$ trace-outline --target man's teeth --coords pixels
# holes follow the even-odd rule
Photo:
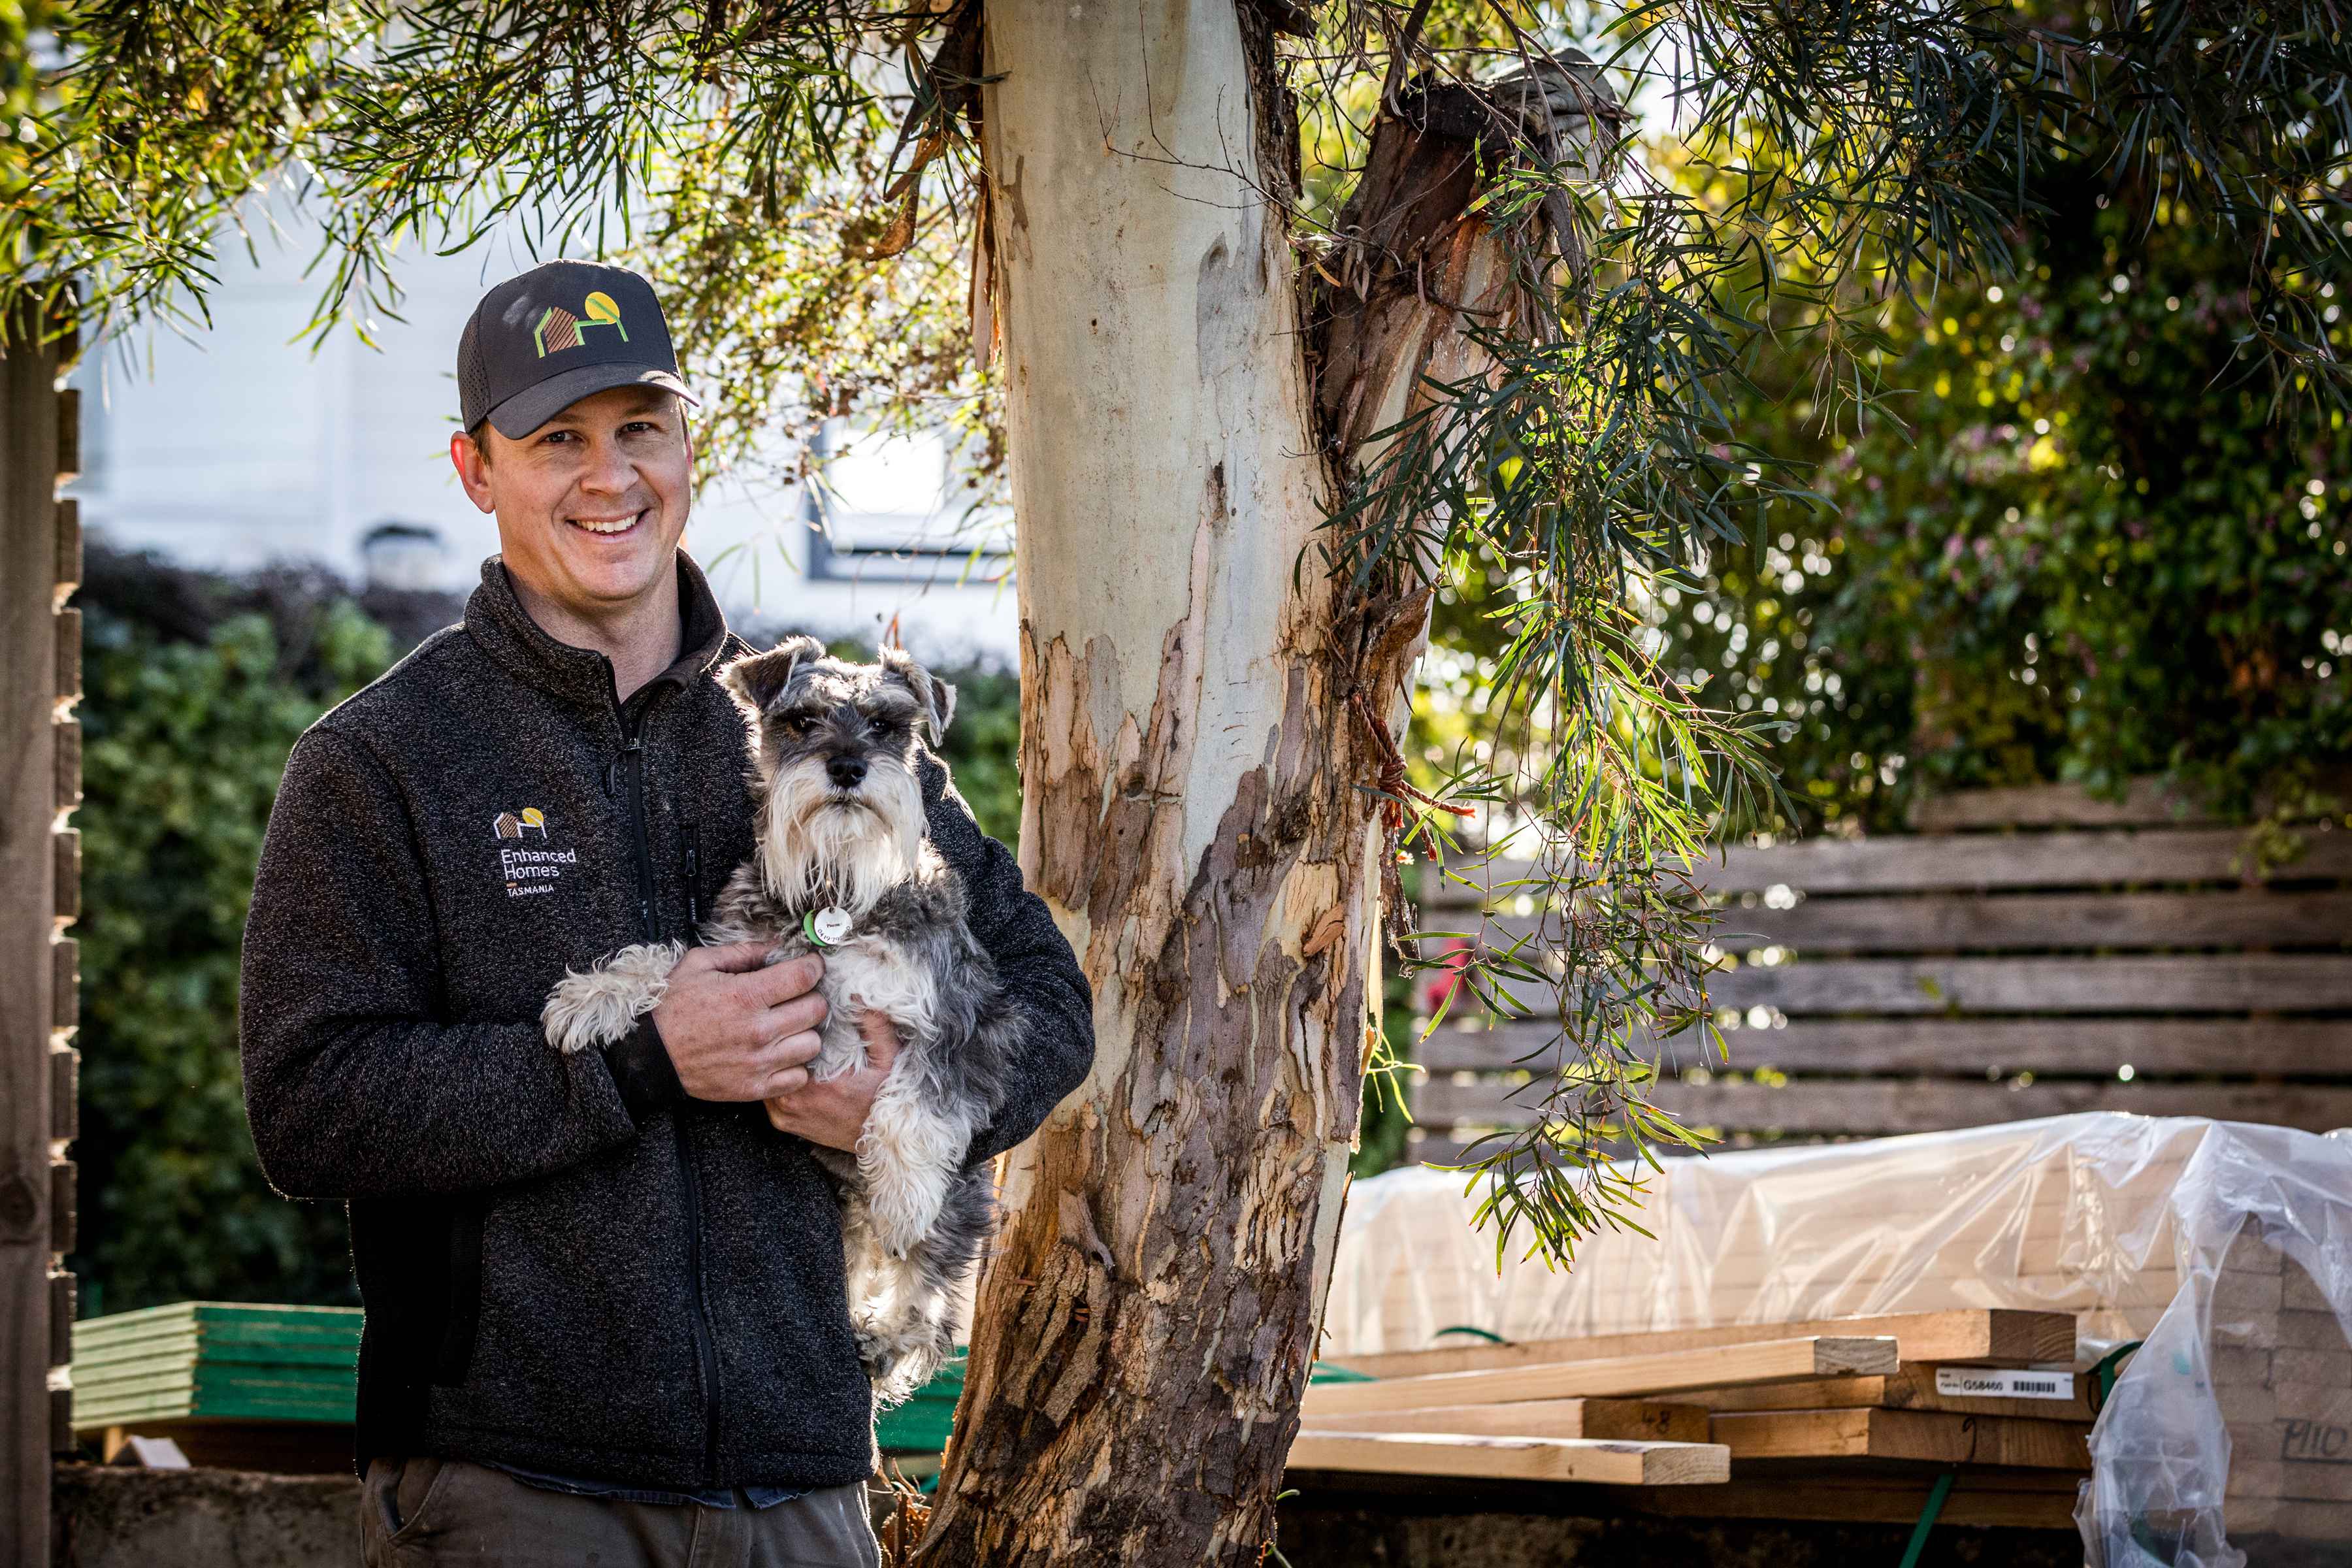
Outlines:
[[[635,525],[642,516],[642,512],[623,518],[607,520],[596,520],[575,518],[570,520],[573,524],[592,532],[602,534],[614,534],[624,531]]]

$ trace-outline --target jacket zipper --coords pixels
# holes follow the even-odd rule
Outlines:
[[[636,722],[629,719],[625,709],[622,717],[624,745],[622,756],[624,781],[638,885],[638,915],[643,940],[651,942],[661,940],[655,911],[655,882],[644,805],[643,747]]]
[[[673,1116],[681,1165],[683,1195],[687,1215],[688,1259],[695,1302],[694,1335],[705,1396],[705,1485],[717,1484],[719,1436],[718,1427],[717,1364],[702,1276],[698,1179],[697,1174],[690,1135],[683,1114]]]
[[[674,1138],[679,1163],[688,1253],[688,1260],[694,1301],[693,1331],[704,1404],[706,1484],[715,1484],[718,1470],[719,1425],[718,1369],[702,1272],[701,1222],[693,1138],[684,1106],[673,1114]],[[645,809],[643,748],[640,731],[644,710],[633,720],[627,707],[615,700],[614,708],[622,733],[625,795],[637,875],[640,923],[646,942],[661,940],[655,908],[655,881]]]

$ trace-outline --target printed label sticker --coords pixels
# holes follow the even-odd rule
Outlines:
[[[2069,1373],[1943,1366],[1937,1369],[1936,1392],[1944,1396],[2042,1399],[2065,1401],[2074,1398],[2074,1374]]]

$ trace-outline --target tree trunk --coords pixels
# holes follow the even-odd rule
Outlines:
[[[978,313],[1001,338],[1020,552],[1024,870],[1055,911],[1094,984],[1097,1057],[1091,1078],[1010,1163],[1004,1229],[981,1286],[966,1391],[920,1561],[946,1564],[1255,1564],[1274,1534],[1274,1500],[1312,1357],[1379,1004],[1381,895],[1394,875],[1375,785],[1400,776],[1389,741],[1426,626],[1425,587],[1341,594],[1317,531],[1358,447],[1408,406],[1422,371],[1470,369],[1442,300],[1491,307],[1508,278],[1468,221],[1470,142],[1384,132],[1349,223],[1372,239],[1350,252],[1351,288],[1306,300],[1284,216],[1295,176],[1296,129],[1265,19],[1246,0],[988,0],[982,122],[986,193]]]
[[[1360,793],[1346,697],[1328,658],[1331,590],[1303,552],[1325,510],[1291,255],[1279,212],[1259,195],[1291,177],[1262,154],[1289,141],[1265,32],[1225,0],[993,0],[988,9],[983,141],[1021,563],[1024,868],[1074,944],[1095,988],[1097,1058],[1090,1080],[1017,1156],[1005,1186],[1006,1226],[982,1286],[965,1401],[923,1558],[937,1563],[1254,1563],[1273,1531],[1272,1499],[1311,1356],[1371,1024],[1381,837]]]

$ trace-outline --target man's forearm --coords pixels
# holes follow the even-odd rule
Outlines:
[[[257,1151],[267,1179],[289,1197],[336,1199],[462,1192],[551,1174],[636,1136],[640,1121],[682,1097],[643,1054],[660,1046],[634,1039],[613,1047],[611,1061],[593,1051],[567,1057],[548,1047],[536,1024],[440,1026],[413,1021],[319,1020],[282,1034],[263,1033],[247,1045],[247,1101]]]

